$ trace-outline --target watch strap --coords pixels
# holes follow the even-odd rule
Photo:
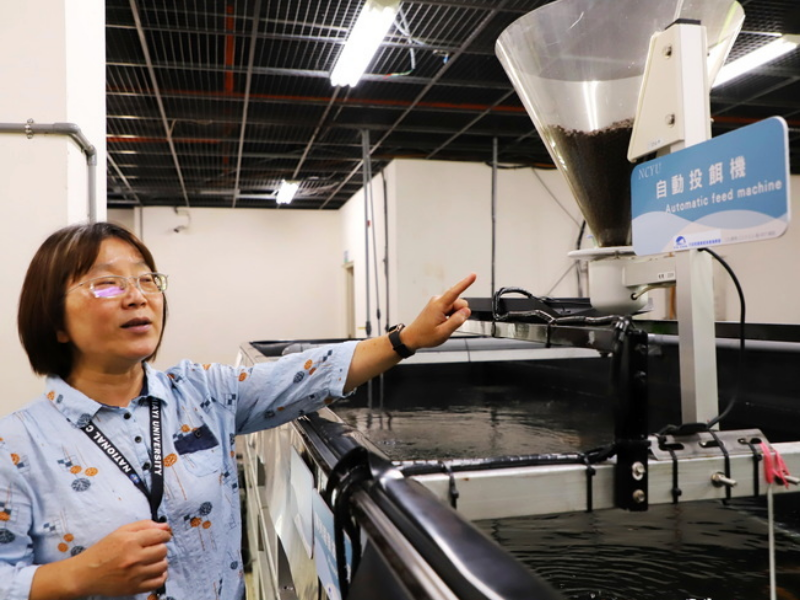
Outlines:
[[[404,329],[405,325],[401,323],[397,325],[389,331],[388,336],[390,342],[395,352],[402,358],[408,358],[414,355],[415,351],[410,350],[401,340],[400,336],[400,332]]]

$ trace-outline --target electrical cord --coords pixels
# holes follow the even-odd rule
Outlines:
[[[734,407],[739,397],[744,370],[745,338],[746,304],[742,288],[735,274],[726,261],[710,248],[701,248],[700,250],[709,253],[727,272],[731,278],[736,288],[740,303],[740,319],[739,350],[736,381],[732,395],[725,409],[719,414],[705,423],[687,423],[679,426],[668,425],[661,429],[657,435],[673,434],[686,435],[702,431],[707,431],[726,418]]]
[[[404,461],[396,461],[395,465],[407,476],[414,476],[435,473],[440,473],[444,470],[454,473],[469,471],[480,471],[510,467],[518,467],[573,464],[595,464],[603,462],[616,455],[616,447],[613,442],[607,445],[595,448],[582,452],[548,453],[525,455],[514,455],[475,459],[420,460]]]
[[[615,323],[625,319],[622,316],[614,315],[595,317],[590,317],[579,315],[555,316],[541,309],[536,309],[524,311],[514,311],[500,312],[499,303],[502,295],[513,293],[519,294],[546,305],[545,299],[537,297],[523,288],[513,287],[502,287],[494,293],[492,300],[492,316],[494,321],[506,321],[513,317],[535,317],[551,325],[580,324],[595,325]]]
[[[581,250],[583,236],[584,236],[587,224],[585,218],[581,224],[578,236],[576,241],[575,248],[576,251]],[[578,294],[578,297],[583,297],[583,288],[580,264],[576,270]]]
[[[414,45],[426,46],[428,45],[414,39],[411,34],[409,25],[404,11],[400,9],[399,14],[402,25],[396,21],[394,23],[394,27],[405,37],[406,37],[409,44],[410,66],[408,70],[401,72],[395,72],[384,75],[385,78],[400,77],[412,74],[416,68],[416,57]]]
[[[709,248],[701,248],[701,250],[710,254],[727,272],[731,278],[736,288],[740,303],[740,327],[739,338],[740,336],[738,363],[736,382],[732,396],[723,412],[708,422],[708,428],[710,429],[726,417],[727,417],[737,402],[741,390],[742,374],[744,370],[745,338],[746,306],[745,299],[742,288],[734,272],[727,262],[715,252]]]

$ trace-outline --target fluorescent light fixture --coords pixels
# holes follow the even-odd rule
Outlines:
[[[796,49],[800,43],[800,35],[787,35],[779,36],[773,41],[738,59],[723,66],[714,82],[713,87],[722,85],[760,66],[770,62]]]
[[[355,86],[363,75],[374,56],[380,44],[385,37],[395,19],[401,0],[367,0],[364,4],[347,41],[330,76],[331,83],[336,86]]]
[[[277,194],[276,202],[279,204],[289,204],[292,200],[299,188],[299,182],[288,181],[283,180]]]

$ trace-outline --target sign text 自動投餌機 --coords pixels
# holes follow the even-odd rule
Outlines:
[[[786,231],[790,217],[789,173],[787,125],[783,118],[773,117],[676,152],[635,166],[631,176],[631,207],[634,251],[640,256],[709,246],[764,240],[778,237]]]

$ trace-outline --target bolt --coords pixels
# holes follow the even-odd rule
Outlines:
[[[646,500],[646,495],[644,491],[640,489],[636,489],[633,493],[632,497],[635,502],[640,504],[645,502]]]
[[[674,113],[673,113],[666,115],[665,121],[668,126],[673,126],[675,125],[676,117]]]
[[[737,481],[727,477],[724,473],[720,472],[715,472],[711,477],[712,484],[716,487],[727,486],[731,488],[737,486]]]
[[[671,45],[667,45],[666,47],[665,45],[663,52],[666,58],[670,58],[672,56],[673,50],[672,46]]]
[[[632,475],[634,479],[638,481],[642,480],[646,472],[646,468],[643,463],[637,461],[637,462],[633,463],[632,468]]]

